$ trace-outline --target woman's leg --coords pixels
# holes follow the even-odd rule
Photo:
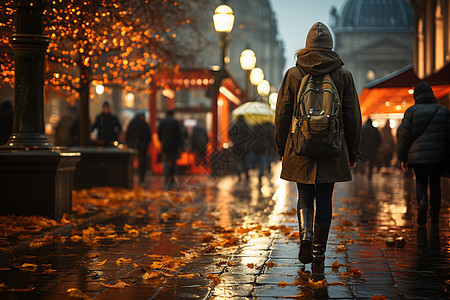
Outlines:
[[[334,187],[334,183],[328,183],[324,184],[316,184],[316,213],[314,225],[313,252],[313,263],[323,263],[325,259],[325,254],[328,237],[332,216],[332,198]]]
[[[299,260],[303,263],[311,263],[313,259],[312,247],[313,231],[314,208],[315,188],[315,184],[305,184],[297,183],[298,194],[297,213],[298,220],[299,224],[300,241]]]

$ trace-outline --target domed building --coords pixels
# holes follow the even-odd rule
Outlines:
[[[335,36],[335,51],[341,56],[346,68],[352,71],[358,93],[368,83],[389,74],[413,63],[414,31],[413,9],[407,0],[348,0],[343,5],[339,15],[335,7],[331,11],[331,27]]]

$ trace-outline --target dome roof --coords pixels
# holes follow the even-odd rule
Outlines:
[[[386,29],[388,28],[392,30],[407,29],[414,29],[413,9],[407,0],[348,0],[344,5],[342,12],[338,19],[336,21],[336,29],[352,28],[353,30],[364,29],[368,29],[372,30],[377,29]]]

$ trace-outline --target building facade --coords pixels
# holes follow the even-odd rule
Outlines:
[[[442,69],[447,64],[450,62],[450,0],[409,0],[414,10],[414,25],[415,29],[414,46],[414,68],[419,78],[423,78]]]
[[[407,0],[347,0],[339,14],[336,9],[331,9],[331,27],[335,36],[335,51],[341,56],[346,68],[352,72],[358,92],[368,83],[389,74],[413,63],[414,25],[413,10]]]

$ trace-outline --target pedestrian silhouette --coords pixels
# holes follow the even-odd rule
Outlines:
[[[390,121],[389,118],[386,122],[385,126],[381,129],[380,133],[381,139],[381,145],[378,152],[378,156],[377,160],[378,166],[378,172],[384,167],[383,174],[389,175],[390,173],[391,162],[396,149],[396,144],[392,132],[390,125]]]
[[[74,141],[73,141],[71,132],[73,124],[76,119],[78,115],[77,109],[70,107],[66,113],[62,115],[55,128],[55,140],[54,144],[60,146],[74,146]]]
[[[369,117],[366,122],[362,128],[361,145],[361,152],[366,162],[363,166],[363,174],[366,168],[368,168],[368,178],[370,179],[372,178],[373,170],[376,165],[378,152],[381,145],[381,136],[377,128],[373,126],[372,119]]]
[[[97,115],[94,123],[91,128],[91,132],[96,129],[98,130],[97,135],[97,142],[99,145],[112,146],[116,140],[118,142],[119,134],[122,130],[121,124],[117,117],[110,112],[110,105],[108,101],[104,101],[102,105],[102,112],[98,115]]]
[[[13,109],[12,102],[9,100],[4,100],[0,105],[0,145],[4,145],[8,140],[12,133],[13,117]]]
[[[146,121],[144,113],[138,113],[130,122],[126,131],[126,142],[129,147],[137,150],[138,154],[138,167],[139,179],[142,184],[145,180],[145,175],[147,171],[148,167],[148,146],[151,140],[151,132],[149,126]]]
[[[160,141],[162,145],[161,153],[161,157],[163,164],[163,169],[165,181],[169,189],[174,182],[174,178],[176,174],[176,161],[180,154],[183,144],[181,133],[181,127],[178,121],[174,117],[176,111],[168,110],[165,118],[161,120],[158,129],[158,136]]]
[[[332,198],[335,182],[352,180],[351,168],[355,168],[359,149],[361,130],[361,116],[358,97],[351,73],[342,67],[343,63],[338,54],[332,51],[333,43],[331,32],[323,23],[317,22],[310,29],[307,36],[305,48],[297,52],[297,59],[296,66],[289,69],[286,73],[279,91],[278,96],[275,117],[275,134],[278,152],[282,160],[282,167],[281,178],[290,181],[296,182],[298,191],[297,215],[299,224],[300,240],[299,260],[303,263],[323,264],[325,259],[325,253],[332,216]],[[297,102],[297,96],[303,79],[308,73],[320,81],[326,74],[330,75],[341,101],[339,105],[342,113],[338,121],[343,123],[345,143],[340,144],[338,157],[316,157],[300,156],[295,153],[291,131],[291,123]]]
[[[249,179],[248,166],[248,156],[251,146],[255,139],[255,134],[247,123],[242,115],[239,115],[230,125],[228,132],[230,138],[233,144],[231,148],[236,158],[237,175],[240,180],[242,173],[247,181]]]
[[[195,161],[197,166],[200,162],[201,163],[205,166],[207,165],[206,154],[207,156],[207,147],[209,140],[206,129],[202,126],[198,124],[196,124],[193,129],[192,134],[192,150],[195,154],[196,155],[196,159]]]
[[[425,225],[427,221],[428,207],[428,185],[430,188],[430,214],[432,224],[438,225],[441,202],[441,193],[440,178],[450,157],[449,153],[450,137],[450,114],[447,108],[438,104],[430,85],[424,81],[415,86],[413,97],[415,101],[414,105],[407,109],[398,132],[398,159],[401,163],[402,169],[406,172],[412,167],[416,180],[416,192],[418,208],[417,224],[421,225]]]

